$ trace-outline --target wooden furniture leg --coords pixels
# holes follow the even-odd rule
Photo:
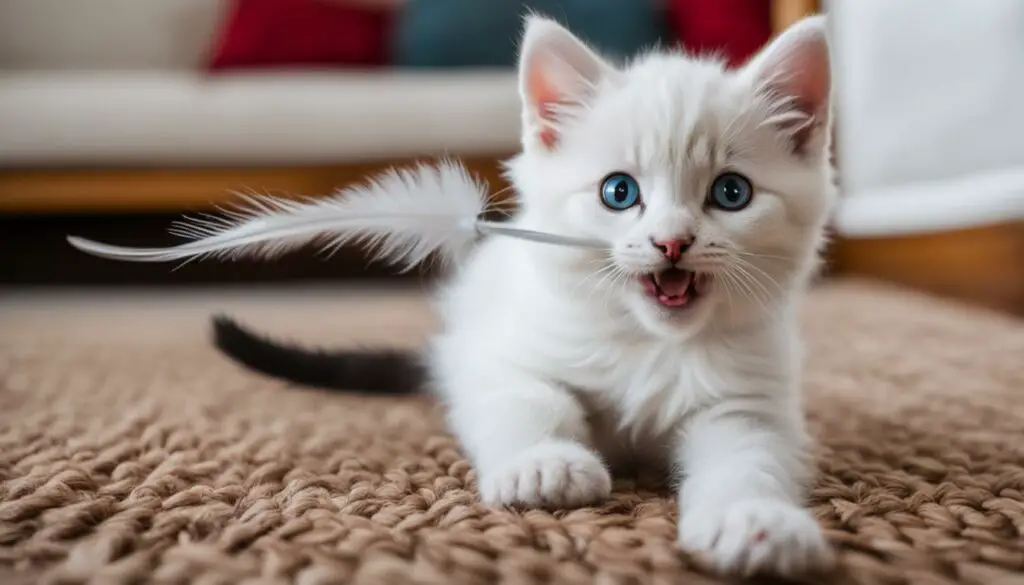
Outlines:
[[[772,20],[772,31],[777,34],[801,18],[805,16],[819,11],[819,4],[818,0],[772,0],[771,16]]]

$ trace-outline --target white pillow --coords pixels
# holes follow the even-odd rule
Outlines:
[[[838,115],[838,152],[843,199],[836,220],[837,230],[850,237],[907,234],[965,228],[1024,218],[1024,0],[985,0],[977,3],[958,0],[841,0],[826,3],[833,33]]]

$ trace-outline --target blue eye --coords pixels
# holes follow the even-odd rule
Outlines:
[[[738,211],[749,205],[753,196],[753,188],[751,183],[745,176],[732,172],[727,172],[716,177],[711,186],[707,201],[711,205],[725,211]]]
[[[614,173],[605,178],[601,187],[601,196],[603,204],[613,210],[620,211],[628,209],[640,203],[640,187],[636,180],[630,175],[623,173]]]

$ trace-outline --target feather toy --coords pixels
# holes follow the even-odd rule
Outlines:
[[[557,245],[598,248],[607,248],[607,242],[528,230],[482,218],[489,209],[487,185],[475,179],[462,164],[445,159],[436,165],[422,164],[407,169],[393,169],[371,178],[365,184],[346,188],[329,197],[296,199],[268,196],[243,196],[243,203],[234,209],[220,209],[218,213],[185,218],[174,223],[170,232],[190,240],[179,245],[162,248],[135,248],[110,245],[74,236],[66,237],[72,246],[84,252],[109,259],[139,262],[185,262],[208,257],[231,259],[245,256],[269,259],[303,246],[314,245],[329,253],[349,243],[367,244],[375,259],[409,270],[435,254],[444,262],[461,258],[480,236],[492,234]]]

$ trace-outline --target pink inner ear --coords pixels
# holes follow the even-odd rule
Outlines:
[[[555,107],[561,100],[561,95],[539,69],[538,67],[534,67],[527,77],[526,84],[526,91],[538,118],[541,122],[538,138],[546,148],[551,148],[556,144],[558,136],[556,131],[552,124],[555,119]]]
[[[550,127],[545,127],[538,132],[538,137],[541,142],[546,148],[551,149],[556,145],[558,136],[554,129]]]
[[[771,84],[778,93],[794,98],[793,107],[813,118],[811,124],[804,127],[792,136],[794,152],[802,153],[813,135],[826,123],[831,82],[828,48],[826,44],[817,40],[802,39],[798,46],[793,47],[769,69],[778,76],[777,81]]]
[[[793,72],[787,89],[802,102],[814,110],[808,113],[815,114],[826,105],[831,85],[828,50],[824,43],[812,43],[791,57],[791,61],[787,65],[787,69]]]

